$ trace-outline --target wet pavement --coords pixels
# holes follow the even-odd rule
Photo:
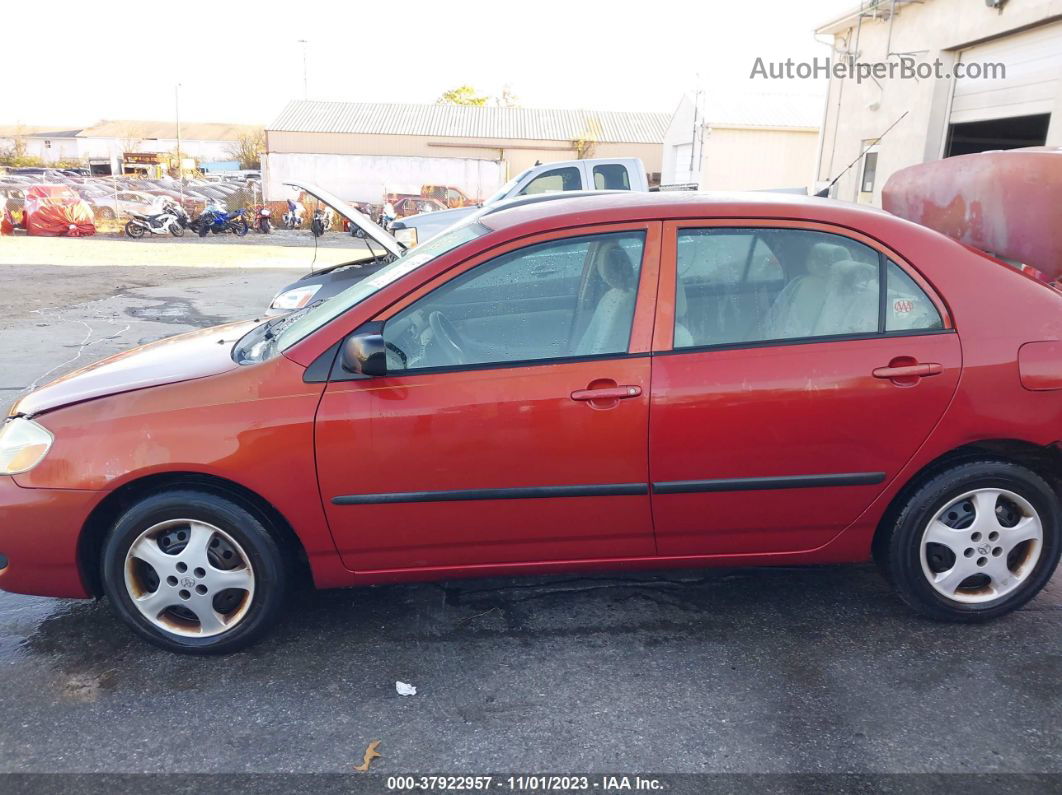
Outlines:
[[[371,740],[380,740],[376,773],[577,772],[1062,773],[1062,575],[1023,611],[985,626],[935,624],[910,614],[871,566],[853,566],[469,581],[296,594],[276,631],[254,648],[225,658],[187,658],[158,651],[133,637],[103,604],[0,594],[0,771],[217,772],[352,771]],[[0,406],[6,407],[21,388],[141,341],[252,314],[298,272],[79,268],[80,287],[70,285],[70,268],[33,267],[33,291],[54,289],[63,301],[41,307],[17,295],[29,278],[0,265],[2,358]],[[417,686],[416,696],[397,696],[396,679]]]

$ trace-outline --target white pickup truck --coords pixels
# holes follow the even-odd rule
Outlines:
[[[418,245],[482,207],[491,205],[506,199],[518,196],[581,190],[621,190],[648,191],[649,187],[644,165],[639,158],[616,158],[612,159],[590,159],[555,162],[533,166],[510,180],[480,205],[444,210],[405,217],[394,222],[390,228],[395,238],[408,247]]]

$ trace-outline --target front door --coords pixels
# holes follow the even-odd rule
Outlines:
[[[956,388],[961,366],[960,344],[943,308],[912,268],[860,236],[821,225],[776,223],[772,226],[726,227],[680,223],[666,225],[661,281],[657,331],[659,353],[654,356],[650,468],[654,517],[660,554],[734,554],[810,550],[828,542],[859,516],[915,453],[944,412]]]
[[[389,353],[386,377],[330,381],[319,407],[315,432],[319,481],[330,525],[346,566],[357,571],[446,567],[652,555],[655,551],[648,498],[647,457],[651,325],[659,251],[659,224],[629,224],[542,236],[497,250],[457,268],[378,317]]]

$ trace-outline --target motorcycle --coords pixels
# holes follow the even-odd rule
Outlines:
[[[182,237],[185,230],[189,225],[189,219],[185,210],[174,202],[163,204],[162,212],[151,214],[145,214],[131,213],[131,220],[125,225],[125,233],[131,238],[138,239],[143,237],[146,232],[159,235],[168,233],[175,237]]]
[[[209,233],[220,234],[231,231],[238,236],[245,236],[249,230],[249,225],[245,218],[245,210],[241,208],[233,212],[226,212],[225,208],[218,204],[212,204],[205,209],[202,215],[198,217],[194,223],[197,232],[200,237],[204,237]]]
[[[313,218],[311,222],[311,231],[315,237],[323,236],[326,231],[331,227],[332,221],[331,213],[323,208],[319,207],[314,210]]]
[[[254,209],[255,220],[255,227],[257,231],[263,234],[270,234],[272,230],[271,215],[271,209],[266,206],[259,206]]]
[[[304,209],[301,204],[289,199],[287,202],[288,208],[287,212],[283,215],[282,220],[285,226],[289,229],[295,229],[301,227],[303,223],[303,217]]]

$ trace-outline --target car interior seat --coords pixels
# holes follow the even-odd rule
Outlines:
[[[764,324],[762,339],[781,339],[813,336],[820,325],[821,316],[826,302],[830,276],[835,263],[850,259],[850,253],[842,245],[820,242],[812,245],[808,252],[805,263],[806,273],[795,278],[785,287],[772,304]]]
[[[629,339],[631,323],[637,291],[636,273],[628,253],[618,245],[611,245],[598,260],[596,267],[599,276],[607,287],[597,304],[589,322],[573,352],[577,355],[591,355],[601,353],[625,351]]]

